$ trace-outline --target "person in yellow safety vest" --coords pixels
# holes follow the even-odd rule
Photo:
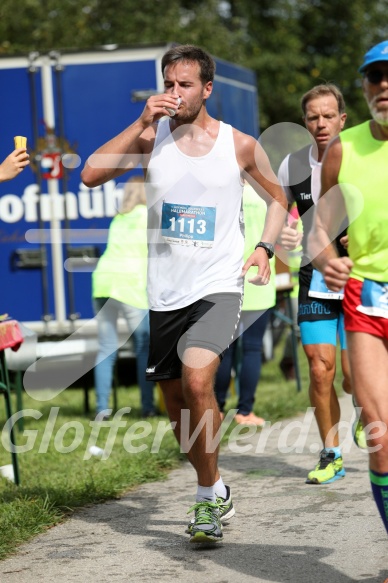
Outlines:
[[[270,309],[276,304],[275,257],[270,260],[271,275],[268,285],[257,287],[245,283],[241,318],[238,326],[235,340],[226,351],[217,372],[215,382],[215,393],[222,416],[232,375],[232,369],[235,368],[235,378],[237,382],[238,395],[237,413],[234,420],[239,424],[263,426],[266,420],[257,416],[253,411],[255,395],[261,372],[263,337],[270,318]],[[250,185],[246,182],[243,193],[243,207],[245,231],[245,248],[244,259],[250,255],[263,229],[266,215],[266,205],[263,199],[259,197]]]

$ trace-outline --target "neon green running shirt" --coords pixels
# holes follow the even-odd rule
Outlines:
[[[131,212],[116,215],[111,222],[109,229],[108,241],[106,249],[99,261],[95,270],[92,275],[92,297],[111,298],[140,309],[148,309],[146,285],[147,285],[147,209],[145,205],[137,205]]]
[[[365,278],[380,282],[388,282],[388,141],[379,141],[372,136],[369,121],[342,132],[339,136],[342,146],[342,160],[338,180],[342,190],[350,223],[348,228],[349,242],[348,253],[354,264],[351,276],[361,281]],[[358,214],[357,207],[362,209],[360,214],[355,218]]]
[[[256,243],[259,242],[264,228],[267,207],[264,201],[249,184],[245,184],[243,192],[243,204],[245,232],[244,263],[254,250]],[[267,285],[258,286],[248,282],[248,279],[257,274],[257,267],[252,267],[249,271],[245,278],[242,310],[247,311],[265,310],[275,305],[276,301],[275,256],[270,261],[271,274],[270,281]]]

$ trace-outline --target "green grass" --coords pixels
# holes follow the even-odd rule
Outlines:
[[[132,407],[131,414],[122,418],[124,427],[117,427],[117,422],[101,424],[95,444],[104,449],[113,448],[107,459],[87,456],[92,430],[89,418],[83,413],[83,391],[68,389],[50,401],[42,402],[24,395],[23,408],[37,410],[43,414],[39,420],[29,416],[24,419],[24,431],[20,432],[15,427],[16,443],[28,450],[18,454],[21,482],[19,487],[7,480],[0,477],[0,559],[6,557],[16,549],[19,544],[61,521],[78,507],[119,497],[125,492],[142,483],[164,479],[169,471],[180,463],[183,458],[171,430],[164,435],[162,445],[155,454],[150,452],[158,425],[169,421],[163,416],[151,420],[152,432],[147,436],[142,436],[143,430],[138,387],[118,389],[118,407]],[[301,347],[299,349],[303,391],[297,393],[295,382],[283,380],[278,368],[282,347],[278,346],[274,360],[263,365],[255,406],[255,413],[272,422],[302,412],[309,406],[307,393],[308,375],[306,360]],[[0,452],[0,465],[11,464],[11,454],[2,448]],[[51,425],[48,421],[53,407],[58,407],[58,415]],[[129,427],[137,422],[135,439],[130,440]],[[232,395],[227,404],[230,409],[235,405],[236,397]],[[109,436],[112,426],[117,428],[117,436]],[[131,447],[143,447],[145,451],[137,452],[131,451]],[[91,406],[94,407],[94,394],[90,390]],[[0,420],[4,415],[4,408],[0,405]]]
[[[164,436],[163,445],[157,453],[150,453],[158,422],[169,423],[166,418],[159,417],[150,421],[153,430],[150,436],[132,441],[133,448],[144,444],[148,447],[143,451],[138,453],[128,453],[125,448],[130,449],[130,444],[125,435],[133,422],[141,424],[138,387],[118,390],[118,402],[120,407],[133,406],[132,414],[122,418],[123,427],[118,427],[117,437],[111,435],[112,454],[106,459],[87,456],[89,447],[94,444],[107,450],[109,446],[109,432],[119,423],[100,423],[98,437],[91,442],[92,427],[89,418],[83,414],[83,392],[78,390],[68,390],[49,402],[40,402],[24,395],[23,408],[37,410],[44,414],[37,420],[31,416],[24,416],[24,429],[21,434],[15,426],[14,430],[17,446],[25,446],[26,451],[18,454],[21,483],[18,487],[8,480],[0,478],[0,558],[4,558],[20,543],[60,521],[78,507],[119,497],[124,492],[142,483],[163,479],[167,471],[177,466],[182,456],[171,430]],[[2,448],[0,455],[0,465],[11,464],[11,454]],[[48,424],[51,407],[60,407],[54,424]],[[73,451],[65,451],[78,444]],[[139,426],[137,432],[143,429]]]

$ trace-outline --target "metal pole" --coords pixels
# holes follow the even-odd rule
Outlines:
[[[39,55],[38,51],[29,53],[29,62],[28,73],[29,77],[30,93],[32,120],[33,139],[34,147],[37,151],[38,147],[39,132],[38,123],[38,112],[36,96],[36,74],[38,70],[35,62]],[[43,237],[40,237],[40,249],[42,262],[41,267],[42,293],[43,314],[42,319],[46,323],[52,320],[52,316],[49,312],[48,285],[48,272],[46,254],[46,248]],[[38,196],[40,197],[42,193],[42,178],[40,164],[40,157],[37,153],[34,160],[36,169],[36,180],[38,188]],[[41,216],[40,200],[37,208],[39,232],[43,233],[44,227],[44,223]]]
[[[59,147],[61,152],[61,157],[65,151],[65,140],[64,117],[63,105],[62,84],[62,76],[64,68],[60,62],[60,53],[56,51],[50,51],[49,56],[54,62],[56,97],[58,128]],[[71,270],[66,270],[66,277],[68,293],[69,310],[68,319],[72,322],[79,318],[79,313],[76,313],[75,308],[74,278]],[[68,190],[68,181],[67,168],[63,165],[61,182],[62,184],[62,192],[65,197]],[[68,233],[71,228],[71,224],[67,214],[66,199],[64,205],[64,220],[65,232]],[[71,247],[66,235],[64,243],[65,253],[66,259],[70,257],[70,251]]]
[[[64,282],[64,268],[62,243],[61,224],[60,220],[56,216],[56,208],[55,201],[59,194],[59,184],[57,179],[48,179],[48,191],[51,201],[51,218],[50,222],[51,232],[51,247],[53,274],[54,297],[55,307],[55,318],[57,321],[59,330],[63,327],[66,319],[66,308]],[[52,75],[52,68],[49,60],[42,63],[42,84],[43,110],[45,126],[55,133],[55,120]]]

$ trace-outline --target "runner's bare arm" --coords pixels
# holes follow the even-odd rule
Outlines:
[[[252,137],[235,130],[234,135],[237,159],[242,171],[242,175],[265,201],[267,205],[267,212],[265,226],[261,237],[262,241],[275,245],[276,240],[284,224],[288,205],[286,197],[271,166],[267,156],[260,144]],[[245,264],[242,271],[243,277],[251,266],[258,266],[258,274],[248,281],[258,285],[268,284],[270,276],[270,268],[267,254],[264,248],[259,248],[254,251]]]
[[[152,151],[156,130],[155,122],[166,115],[166,107],[176,107],[176,98],[169,94],[153,95],[148,99],[145,107],[140,117],[132,124],[112,139],[96,150],[88,159],[81,174],[82,181],[89,187],[98,186],[135,168],[140,164],[143,168],[147,166],[148,156]]]
[[[341,141],[337,137],[327,148],[322,162],[321,185],[320,197],[315,209],[313,225],[308,238],[308,248],[314,267],[322,272],[327,286],[334,291],[342,289],[348,278],[353,262],[347,257],[339,257],[334,241],[341,230],[341,225],[346,216],[346,210],[343,195],[338,183],[338,178],[342,157]]]

